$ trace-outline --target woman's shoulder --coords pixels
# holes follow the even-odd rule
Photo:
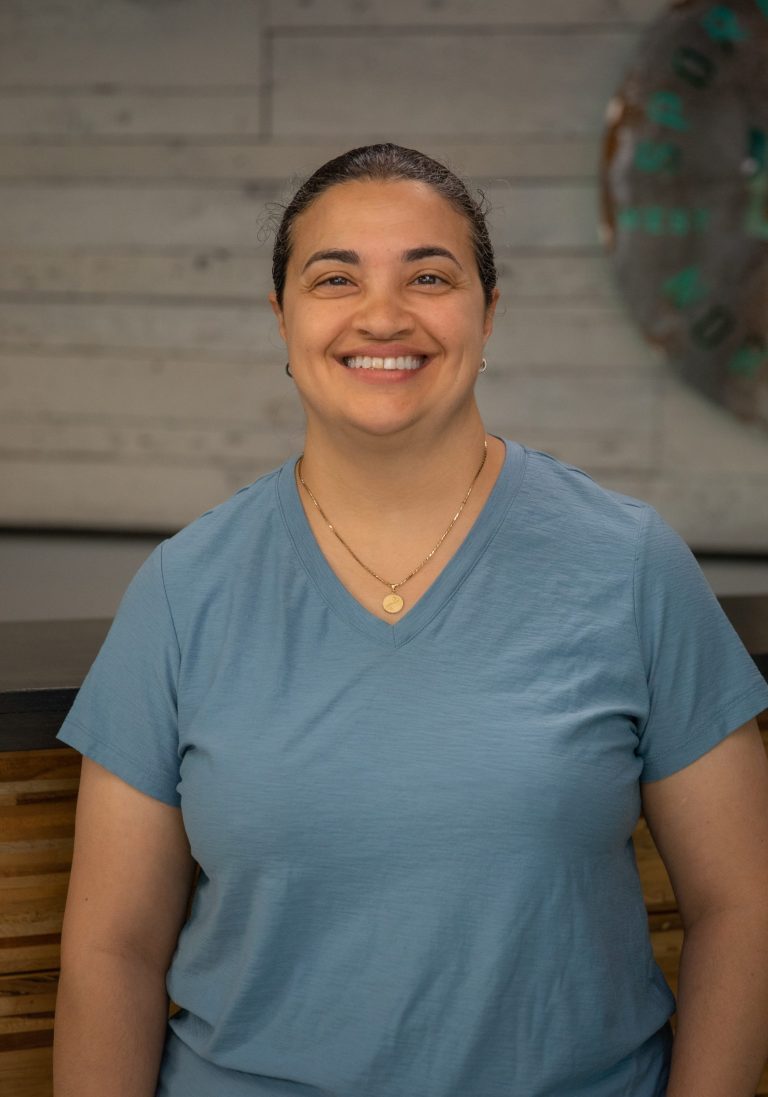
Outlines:
[[[526,459],[525,490],[527,503],[548,523],[559,524],[573,535],[582,532],[622,539],[626,537],[632,542],[651,512],[656,513],[650,503],[602,483],[584,469],[545,451],[524,446]]]
[[[219,561],[228,566],[236,565],[238,557],[254,547],[270,524],[277,508],[275,487],[277,478],[284,466],[278,466],[236,490],[229,497],[200,514],[163,542],[163,566],[183,579],[198,567],[209,569]]]

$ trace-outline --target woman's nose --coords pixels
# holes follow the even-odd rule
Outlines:
[[[413,323],[411,315],[398,292],[390,286],[384,285],[378,287],[369,287],[360,298],[355,318],[356,327],[380,338],[388,338],[400,331],[409,329]]]

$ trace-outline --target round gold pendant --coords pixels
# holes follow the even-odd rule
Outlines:
[[[395,593],[391,593],[384,598],[382,604],[383,608],[389,613],[393,614],[399,612],[402,608],[404,604],[402,597]]]

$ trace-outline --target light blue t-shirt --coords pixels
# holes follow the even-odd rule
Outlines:
[[[390,624],[363,608],[334,575],[306,519],[293,475],[298,453],[156,546],[133,579],[58,737],[152,797],[180,808],[201,879],[167,974],[167,993],[183,1010],[169,1021],[156,1097],[664,1097],[671,1053],[674,997],[654,959],[632,839],[641,808],[639,781],[658,780],[693,762],[768,705],[768,686],[727,619],[689,548],[651,505],[600,486],[581,469],[507,439],[504,467],[467,537],[424,596]]]

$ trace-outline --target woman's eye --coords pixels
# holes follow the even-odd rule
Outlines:
[[[329,276],[328,278],[324,279],[317,283],[319,285],[332,284],[339,284],[339,282],[347,282],[348,280],[344,276],[340,276]]]
[[[442,278],[442,277],[435,274],[422,274],[415,279],[415,281],[419,281],[420,279],[425,278],[436,279],[441,282],[446,283],[446,279]],[[428,284],[436,284],[434,283],[425,283]]]

